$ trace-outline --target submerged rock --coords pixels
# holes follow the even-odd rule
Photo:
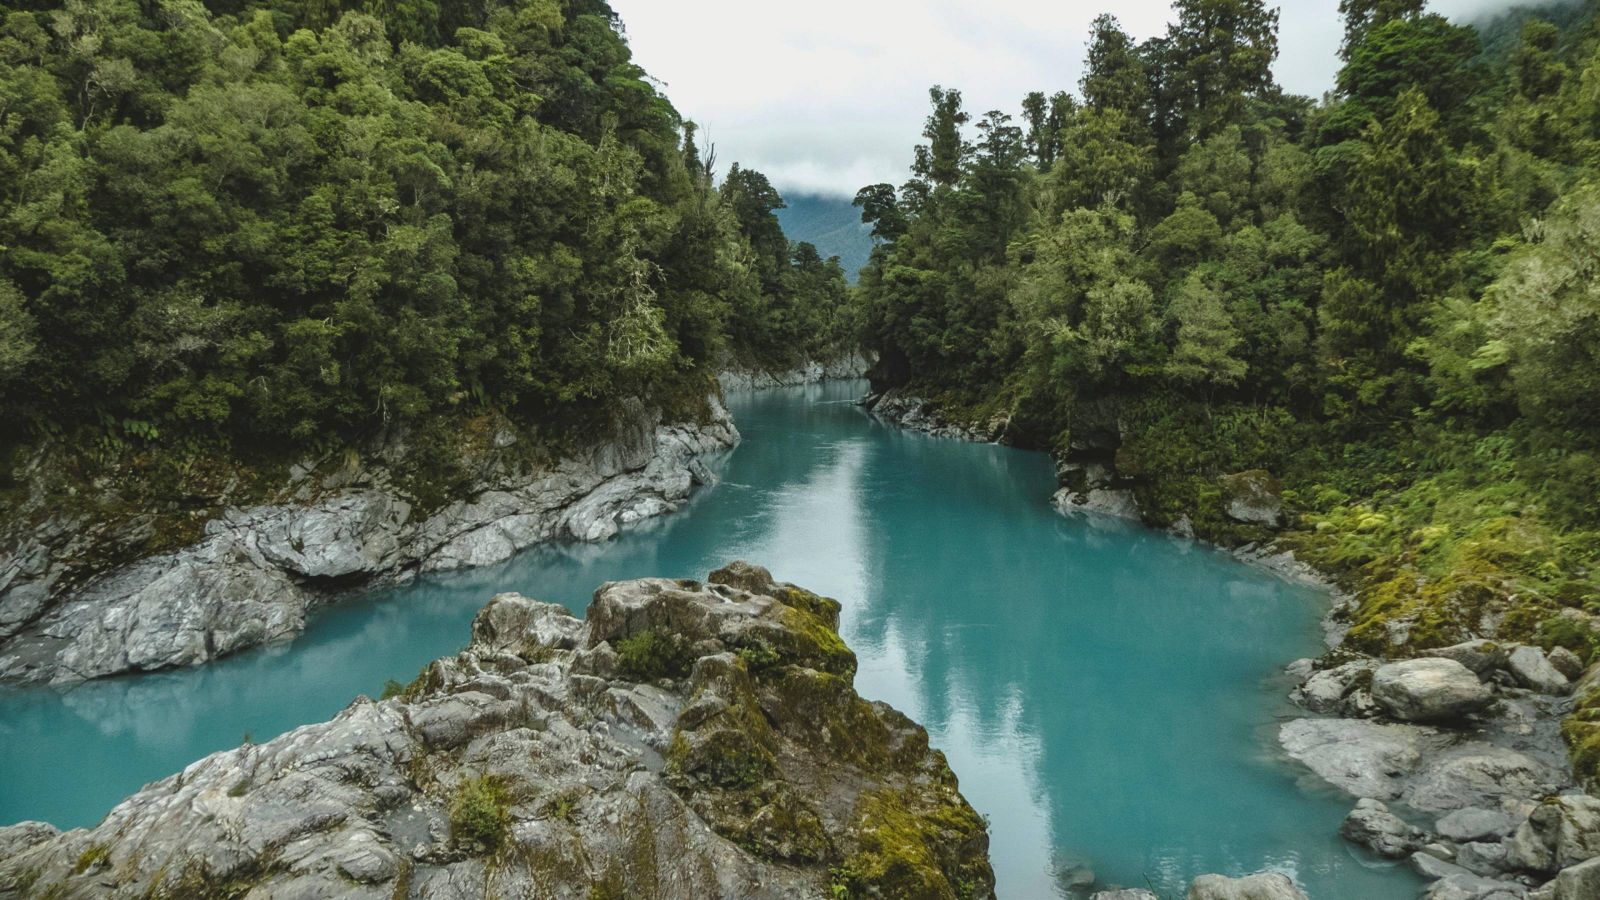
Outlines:
[[[1281,873],[1260,873],[1240,878],[1230,878],[1219,875],[1203,875],[1193,882],[1187,893],[1186,900],[1307,900],[1307,895],[1296,886],[1291,879]]]
[[[1433,729],[1418,726],[1343,719],[1302,719],[1286,723],[1280,730],[1280,742],[1289,756],[1303,763],[1313,772],[1331,784],[1358,798],[1371,798],[1385,801],[1399,799],[1426,752],[1447,745],[1450,740]]]
[[[608,584],[598,590],[585,623],[559,607],[508,594],[497,596],[475,619],[472,642],[457,657],[434,661],[401,697],[376,703],[362,697],[330,721],[303,727],[266,743],[213,754],[123,800],[98,827],[61,834],[37,825],[0,830],[0,893],[85,897],[192,896],[206,891],[276,897],[433,898],[521,897],[814,898],[854,895],[954,898],[994,896],[986,826],[963,798],[943,755],[928,746],[926,731],[886,705],[863,700],[853,689],[854,658],[833,629],[836,603],[773,579],[757,566],[713,572],[710,584],[654,579]],[[610,654],[614,676],[589,675],[596,655]]]
[[[1435,657],[1392,662],[1379,667],[1374,673],[1371,688],[1374,699],[1395,718],[1415,722],[1432,722],[1453,720],[1484,710],[1493,702],[1493,693],[1474,673],[1461,663],[1451,659]]]

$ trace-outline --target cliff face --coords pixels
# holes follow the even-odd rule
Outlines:
[[[228,510],[207,523],[200,541],[180,549],[97,570],[92,561],[107,540],[70,516],[47,517],[0,553],[0,680],[67,682],[121,673],[201,663],[241,649],[299,633],[308,610],[356,589],[409,578],[417,573],[499,562],[531,544],[553,539],[604,540],[631,523],[676,509],[696,484],[713,480],[702,458],[735,446],[738,434],[724,408],[713,400],[708,422],[669,424],[642,409],[625,434],[547,466],[526,466],[497,434],[474,465],[472,481],[457,498],[424,514],[381,462],[365,463],[286,486],[293,500]]]
[[[993,897],[986,825],[960,795],[955,777],[922,728],[884,704],[864,701],[853,689],[855,658],[836,634],[838,603],[773,579],[760,567],[738,563],[711,574],[709,583],[652,579],[603,585],[583,622],[560,607],[509,594],[497,596],[475,619],[471,643],[458,657],[433,662],[401,697],[375,702],[361,697],[333,720],[208,757],[124,800],[97,828],[61,834],[36,822],[0,830],[0,896],[121,897],[592,898]]]

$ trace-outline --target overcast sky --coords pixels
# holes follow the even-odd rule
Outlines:
[[[679,110],[707,130],[717,149],[720,170],[735,160],[765,172],[783,192],[814,192],[850,195],[867,183],[903,181],[927,110],[927,88],[935,83],[962,89],[967,109],[976,114],[996,108],[1015,114],[1022,96],[1032,90],[1074,89],[1081,74],[1089,23],[1101,11],[1113,11],[1137,40],[1163,32],[1171,12],[1168,0],[736,0],[610,0],[624,22],[636,59],[658,80]],[[1290,91],[1318,96],[1331,87],[1342,29],[1335,0],[1283,0],[1278,79]],[[1433,0],[1432,8],[1459,20],[1513,4],[1510,0]]]

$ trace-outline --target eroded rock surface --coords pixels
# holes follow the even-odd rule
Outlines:
[[[703,458],[735,446],[739,436],[723,407],[712,402],[710,420],[699,424],[664,424],[643,410],[619,438],[534,471],[491,454],[463,497],[421,517],[381,470],[344,475],[303,502],[230,510],[208,524],[198,544],[113,568],[76,587],[61,581],[71,564],[70,536],[47,523],[8,558],[0,558],[0,680],[66,682],[205,662],[235,651],[298,634],[309,609],[350,591],[423,572],[497,563],[536,543],[557,539],[604,541],[635,522],[677,509],[696,485],[714,480]]]
[[[331,721],[300,728],[269,742],[214,754],[124,800],[97,828],[61,833],[37,824],[0,829],[0,894],[88,897],[206,896],[393,898],[828,898],[840,895],[986,899],[994,895],[985,824],[960,795],[955,777],[922,728],[884,704],[866,702],[853,690],[854,657],[834,632],[837,603],[772,579],[759,567],[737,564],[713,574],[709,584],[653,579],[602,585],[584,622],[558,607],[511,594],[497,596],[476,618],[471,644],[456,658],[435,661],[401,697],[375,703],[362,697]]]

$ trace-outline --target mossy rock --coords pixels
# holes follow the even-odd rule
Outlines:
[[[851,835],[857,845],[834,874],[835,893],[848,897],[872,897],[941,900],[969,900],[992,886],[992,872],[987,861],[988,835],[982,818],[960,797],[953,784],[934,784],[925,789],[901,791],[885,790],[865,794],[859,799]]]

